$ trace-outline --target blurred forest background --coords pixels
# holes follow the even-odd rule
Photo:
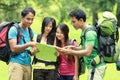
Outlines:
[[[11,21],[9,22],[15,21],[20,22],[20,12],[21,12],[23,8],[30,6],[34,8],[36,12],[36,15],[33,23],[31,27],[35,33],[36,34],[40,33],[41,24],[44,17],[49,16],[54,17],[57,23],[57,24],[62,23],[60,22],[65,23],[69,26],[70,26],[70,38],[77,38],[78,43],[80,41],[79,36],[80,36],[80,32],[75,30],[74,29],[71,24],[70,17],[69,19],[69,14],[73,9],[80,8],[84,10],[86,12],[87,16],[87,23],[95,25],[97,21],[100,17],[102,13],[102,12],[106,11],[110,11],[114,13],[116,16],[118,20],[117,26],[118,25],[120,28],[120,0],[0,0],[0,23],[6,21]],[[106,73],[108,73],[110,74],[106,74],[104,80],[119,80],[120,72],[115,70],[117,69],[116,68],[115,64],[108,64],[109,66]],[[0,79],[8,80],[7,74],[8,70],[7,68],[8,66],[4,63],[0,62],[0,65],[2,65],[2,67],[0,67]],[[88,73],[85,73],[85,76],[81,76],[81,80],[85,80],[87,79],[86,74]]]
[[[42,20],[45,16],[51,16],[56,19],[58,25],[61,22],[67,22],[69,24],[70,21],[68,16],[70,12],[71,11],[76,8],[80,8],[84,10],[86,12],[88,20],[87,22],[90,24],[96,24],[96,22],[98,19],[100,14],[104,11],[109,11],[113,12],[116,16],[118,20],[118,26],[120,26],[120,0],[0,0],[0,23],[4,21],[20,21],[20,13],[22,9],[28,6],[30,6],[34,8],[36,12],[35,23],[32,25],[35,26],[40,27]]]

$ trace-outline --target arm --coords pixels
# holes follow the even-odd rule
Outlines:
[[[11,51],[15,53],[20,52],[24,50],[28,47],[32,47],[32,48],[36,47],[36,42],[30,42],[25,44],[19,45],[17,45],[17,39],[10,39],[9,42],[9,46],[10,44]]]
[[[78,65],[79,67],[78,60],[78,56],[74,56],[75,62],[75,73],[73,79],[74,80],[78,80],[79,79],[78,70]]]
[[[90,56],[90,55],[92,51],[93,47],[97,40],[97,35],[95,31],[88,31],[86,34],[85,47],[85,49],[83,50],[78,49],[80,50],[74,50],[61,48],[58,47],[57,50],[60,52],[67,54],[77,55],[82,56]]]
[[[29,42],[21,45],[17,45],[17,34],[18,36],[17,28],[13,27],[11,27],[8,33],[9,44],[10,46],[11,51],[15,53],[20,52],[24,50],[28,47],[36,47],[36,43],[34,42]]]
[[[80,46],[75,47],[74,50],[81,50],[82,48],[81,44]]]
[[[66,49],[78,50],[81,50],[82,49],[81,46],[76,46],[78,47],[71,45],[63,47]]]
[[[76,55],[83,56],[90,56],[91,52],[92,52],[93,46],[89,45],[86,45],[84,50],[74,50],[68,49],[57,47],[56,49],[60,52],[66,54]]]

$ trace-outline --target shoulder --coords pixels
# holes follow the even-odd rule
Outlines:
[[[12,26],[14,27],[11,27],[8,33],[8,37],[9,39],[13,38],[17,38],[18,31],[17,31],[16,27]]]
[[[12,26],[9,31],[9,33],[17,33],[17,28],[14,26]]]
[[[90,25],[90,26],[87,27],[84,32],[85,37],[88,38],[92,39],[93,38],[97,38],[97,34],[96,29],[95,27]]]
[[[95,26],[91,25],[88,25],[86,29],[85,28],[86,35],[97,35],[97,32],[95,31],[97,31]]]
[[[88,31],[86,34],[86,38],[89,39],[87,38],[92,39],[98,38],[97,37],[97,33],[94,31]]]
[[[86,35],[97,35],[96,31],[91,30],[91,31],[86,32]]]

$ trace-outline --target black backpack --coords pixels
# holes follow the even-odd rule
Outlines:
[[[18,24],[19,23],[13,22],[4,22],[0,24],[0,60],[4,61],[4,62],[8,63],[11,56],[12,56],[11,53],[12,53],[10,49],[9,43],[8,36],[9,29],[13,26],[15,26],[18,32],[17,37],[17,44],[19,42],[22,35],[22,33]],[[31,28],[27,28],[29,29],[30,36],[31,38],[32,33],[30,32],[32,32]]]

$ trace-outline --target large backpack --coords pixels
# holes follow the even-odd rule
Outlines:
[[[22,35],[22,33],[18,24],[19,23],[11,22],[4,22],[0,24],[0,60],[4,61],[4,62],[8,63],[11,56],[11,52],[12,53],[10,49],[9,43],[8,36],[9,29],[13,26],[15,26],[18,32],[17,37],[17,44],[19,42]],[[31,38],[32,32],[31,28],[27,28],[29,29],[30,36]]]
[[[99,49],[100,56],[101,54],[104,58],[104,60],[106,63],[110,62],[108,63],[113,63],[117,61],[118,55],[118,47],[117,45],[119,37],[117,22],[117,19],[114,14],[110,13],[112,12],[105,11],[105,13],[104,11],[102,16],[98,21],[97,29],[98,27],[97,31],[98,30],[97,34],[98,34],[99,47],[98,51]]]
[[[85,29],[84,36],[84,40],[85,38],[86,31],[87,32],[93,30],[97,32],[98,40],[98,48],[92,47],[97,50],[100,57],[101,61],[103,61],[107,63],[115,63],[117,61],[118,57],[118,48],[117,44],[119,37],[117,22],[117,20],[114,14],[110,13],[112,12],[104,11],[106,12],[103,12],[102,16],[98,21],[98,25],[95,27]]]

